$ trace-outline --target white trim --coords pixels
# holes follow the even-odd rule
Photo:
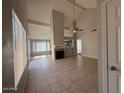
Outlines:
[[[107,3],[111,0],[105,0],[101,2],[99,7],[97,8],[100,8],[98,12],[99,12],[99,22],[97,22],[101,24],[97,26],[100,26],[98,27],[99,29],[98,28],[99,32],[98,30],[99,34],[99,53],[98,68],[98,90],[99,88],[98,93],[108,93],[108,86],[107,88],[108,84],[108,79],[107,64],[108,64],[107,61],[107,30],[106,26],[107,22],[106,16],[107,14],[106,7]]]
[[[86,55],[82,55],[83,57],[87,57],[91,58],[98,59],[98,57]]]

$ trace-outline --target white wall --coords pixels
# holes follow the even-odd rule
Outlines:
[[[52,35],[51,42],[52,54],[52,58],[55,59],[55,46],[59,46],[57,45],[61,46],[59,45],[64,46],[64,14],[59,12],[55,10],[52,11],[51,20],[51,29]]]
[[[47,40],[51,40],[51,34],[50,27],[46,26],[38,25],[28,23],[30,24],[28,24],[29,30],[29,37],[30,39],[34,39]]]
[[[70,29],[68,30],[69,29],[64,29],[64,37],[73,37],[73,33]]]
[[[97,14],[96,10],[97,12],[96,8],[91,8],[93,9],[88,9],[79,19],[77,23],[79,26],[79,27],[83,29],[83,32],[78,32],[78,38],[81,38],[82,40],[82,55],[85,56],[91,57],[98,58],[98,36],[97,32],[98,33],[97,31],[93,32],[91,32],[95,27],[96,29],[97,21]]]
[[[53,29],[53,33],[54,45],[64,45],[64,14],[55,10],[53,10],[52,13],[52,19]]]

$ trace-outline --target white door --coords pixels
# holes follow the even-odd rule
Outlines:
[[[120,89],[121,87],[121,12],[120,14],[121,8],[121,0],[109,0],[109,2],[107,4],[107,33],[108,31],[107,36],[108,36],[107,39],[108,43],[107,41],[108,47],[108,87],[109,87],[108,89],[109,93],[121,93]]]

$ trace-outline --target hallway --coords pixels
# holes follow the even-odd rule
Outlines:
[[[26,86],[25,91],[25,93],[97,93],[97,87],[98,89],[97,82],[98,78],[97,77],[97,61],[98,60],[84,57],[83,58],[80,56],[76,56],[78,57],[71,57],[59,60],[54,61],[53,62],[49,56],[49,58],[45,57],[40,57],[32,60],[29,65],[29,75]]]

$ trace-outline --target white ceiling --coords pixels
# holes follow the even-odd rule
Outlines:
[[[46,23],[50,24],[50,18],[52,9],[54,9],[63,13],[64,13],[64,25],[65,27],[69,27],[72,23],[73,19],[72,12],[73,14],[72,7],[73,7],[71,3],[70,3],[66,0],[28,0],[28,19],[29,19],[37,21]],[[77,3],[81,6],[87,8],[92,8],[96,7],[96,0],[76,0],[76,4]],[[84,10],[80,8],[76,7],[76,18],[74,19],[78,19],[80,16],[81,15],[84,13]]]
[[[73,19],[73,5],[65,0],[58,0],[55,6],[54,5],[54,9],[63,13],[64,13],[64,25],[65,27],[69,27],[72,23]],[[79,19],[77,18],[85,11],[79,8],[75,7],[76,13],[75,11],[76,16],[75,14],[75,19]]]
[[[95,8],[97,5],[97,0],[75,0],[76,2],[77,3],[86,8]]]

